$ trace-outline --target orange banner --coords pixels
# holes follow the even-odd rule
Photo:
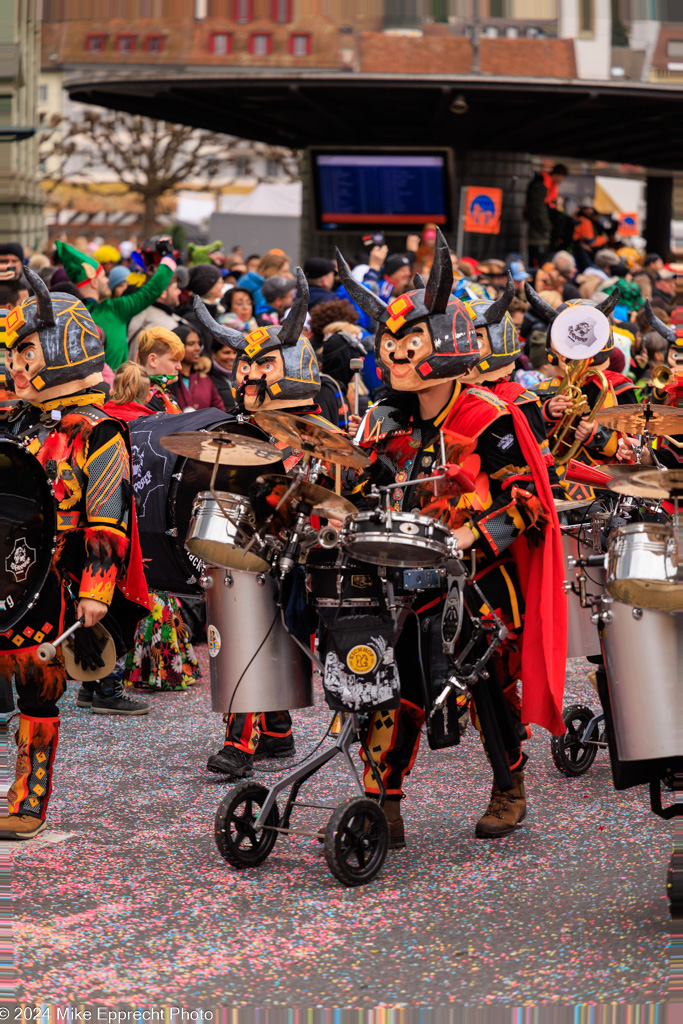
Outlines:
[[[486,188],[471,186],[466,189],[465,206],[464,231],[471,233],[499,234],[502,205],[502,190],[497,188]]]

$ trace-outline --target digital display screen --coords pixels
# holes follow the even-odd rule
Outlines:
[[[421,227],[426,222],[432,222],[448,230],[450,226],[450,196],[448,184],[448,160],[446,151],[416,152],[342,152],[334,153],[319,150],[312,153],[318,229],[337,229],[351,226],[386,227]]]

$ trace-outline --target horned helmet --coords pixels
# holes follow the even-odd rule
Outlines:
[[[75,393],[102,381],[102,369],[104,365],[104,349],[100,333],[85,305],[73,295],[58,292],[50,293],[42,278],[26,266],[24,273],[35,294],[13,308],[5,319],[4,341],[8,351],[6,363],[8,372],[13,379],[17,396],[38,403]],[[37,335],[37,340],[30,346],[23,344],[32,335]]]
[[[508,309],[515,293],[512,277],[508,270],[506,286],[504,291],[496,300],[474,299],[466,301],[465,305],[472,318],[475,329],[486,332],[486,340],[483,344],[484,350],[476,365],[467,375],[464,380],[470,383],[476,383],[489,379],[496,379],[506,375],[521,353],[518,333]]]
[[[198,320],[207,333],[228,345],[238,353],[233,367],[232,392],[240,407],[255,411],[282,407],[314,399],[320,388],[320,373],[314,350],[308,338],[302,335],[308,309],[309,293],[308,284],[301,268],[297,268],[297,297],[287,317],[281,325],[259,327],[247,334],[217,323],[198,296],[194,297],[193,308]],[[247,402],[246,380],[241,366],[255,363],[273,368],[263,373],[257,395]],[[272,357],[271,363],[266,359]]]
[[[420,390],[460,376],[468,371],[481,357],[474,325],[465,305],[452,295],[453,275],[449,246],[438,228],[432,268],[426,285],[417,275],[413,282],[415,289],[399,296],[388,304],[354,279],[341,253],[337,250],[339,274],[346,291],[360,308],[378,323],[375,344],[375,358],[384,383],[398,390]]]
[[[646,318],[651,328],[661,335],[667,342],[666,362],[668,363],[672,350],[676,353],[676,363],[683,362],[683,330],[674,328],[673,326],[666,324],[654,314],[650,300],[646,298],[645,303],[645,310]]]
[[[595,308],[609,318],[619,300],[620,294],[618,284],[610,295],[598,302],[587,299],[574,299],[561,303],[556,310],[539,295],[527,280],[525,284],[525,291],[530,305],[540,318],[547,322],[549,326],[546,337],[546,350],[548,354],[548,361],[552,364],[557,362],[557,357],[551,348],[550,327],[557,316],[566,309],[577,306],[587,306]],[[615,347],[613,331],[610,324],[609,341],[591,361],[598,364],[603,363]]]

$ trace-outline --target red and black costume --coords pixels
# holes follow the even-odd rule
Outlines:
[[[66,674],[59,648],[55,661],[44,665],[35,654],[42,641],[53,641],[74,618],[75,606],[81,598],[90,598],[110,607],[103,623],[114,637],[119,654],[127,649],[139,619],[147,613],[147,592],[142,565],[131,486],[130,454],[126,426],[107,417],[101,408],[105,396],[99,391],[87,389],[42,401],[22,402],[2,427],[36,456],[51,483],[57,508],[57,543],[50,574],[36,604],[12,629],[0,635],[0,677],[4,683],[15,681],[20,714],[16,779],[8,795],[10,819],[0,818],[0,835],[4,838],[30,837],[13,835],[13,816],[31,816],[44,821],[52,784],[52,766],[57,746],[59,726],[58,701],[66,689]],[[62,385],[88,380],[102,368],[104,354],[98,330],[81,302],[69,295],[50,294],[38,276],[26,270],[36,295],[14,309],[8,321],[7,348],[26,346],[27,338],[38,338],[45,364],[31,379],[32,388],[53,394]]]

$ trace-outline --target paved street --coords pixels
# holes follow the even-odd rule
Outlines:
[[[222,722],[209,708],[208,657],[201,647],[204,680],[189,694],[152,694],[153,713],[139,720],[97,716],[75,707],[73,683],[63,703],[63,729],[48,833],[40,841],[15,850],[14,891],[18,997],[27,1001],[210,1004],[273,1007],[407,1005],[649,1002],[665,999],[668,979],[666,877],[671,827],[650,814],[645,791],[613,792],[605,751],[582,780],[560,777],[550,757],[547,735],[532,740],[528,782],[532,801],[526,829],[497,843],[474,840],[473,824],[486,805],[490,779],[479,744],[470,729],[461,747],[442,753],[421,749],[405,803],[409,848],[390,853],[380,876],[370,886],[346,890],[333,879],[314,839],[279,839],[267,863],[251,871],[235,872],[219,857],[212,836],[213,815],[227,784],[204,773],[206,755],[218,746]],[[316,708],[294,714],[298,752],[314,748],[325,728],[328,712],[320,697]],[[312,780],[308,792],[313,799],[344,800],[352,791],[336,766]],[[585,680],[583,661],[571,663],[567,694],[595,706],[596,698]]]

